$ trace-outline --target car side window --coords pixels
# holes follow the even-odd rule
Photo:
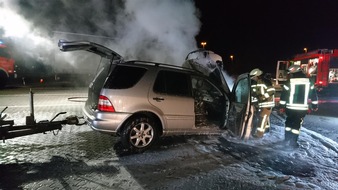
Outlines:
[[[249,96],[250,92],[248,92],[252,89],[248,88],[249,79],[248,78],[244,78],[244,79],[239,80],[236,87],[235,92],[235,99],[237,103],[247,103]]]
[[[179,72],[161,70],[158,74],[153,88],[154,92],[166,94],[171,95],[184,96],[188,96],[188,97],[192,96],[191,90],[190,86],[191,86],[190,80],[190,76],[188,74]]]
[[[140,80],[147,70],[146,68],[138,67],[133,67],[127,66],[117,65],[110,75],[106,83],[106,88],[113,89],[125,89],[130,88],[133,86]]]

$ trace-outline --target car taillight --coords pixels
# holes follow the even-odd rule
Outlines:
[[[111,112],[115,112],[115,110],[112,104],[108,98],[106,96],[100,95],[99,97],[98,106],[98,110],[101,111]]]

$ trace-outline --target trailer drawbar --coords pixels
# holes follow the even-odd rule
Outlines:
[[[46,132],[48,131],[52,131],[56,134],[54,131],[57,130],[61,130],[64,125],[82,125],[86,123],[80,123],[80,117],[72,115],[67,117],[63,120],[56,120],[57,117],[61,115],[66,114],[66,112],[60,112],[55,115],[51,120],[44,120],[37,122],[35,121],[34,112],[33,92],[30,88],[30,115],[26,117],[26,125],[14,125],[14,120],[5,120],[6,114],[3,115],[4,111],[9,107],[5,107],[0,113],[0,138],[5,142],[6,139],[10,139],[23,136]]]

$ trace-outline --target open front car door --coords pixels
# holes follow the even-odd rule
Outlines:
[[[228,130],[229,130],[235,135],[245,139],[249,138],[251,131],[251,115],[253,114],[251,109],[251,85],[250,74],[246,73],[239,76],[236,81],[233,87],[231,94],[231,103],[229,113],[228,121],[226,126]]]

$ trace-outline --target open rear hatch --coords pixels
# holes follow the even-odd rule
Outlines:
[[[60,50],[64,52],[82,50],[97,54],[97,55],[101,56],[101,62],[92,64],[97,64],[97,70],[94,78],[89,86],[88,93],[88,98],[86,104],[86,109],[89,108],[95,110],[97,107],[99,96],[104,83],[115,64],[114,63],[120,62],[124,58],[114,51],[106,47],[92,42],[84,41],[72,41],[60,40],[58,44]]]

